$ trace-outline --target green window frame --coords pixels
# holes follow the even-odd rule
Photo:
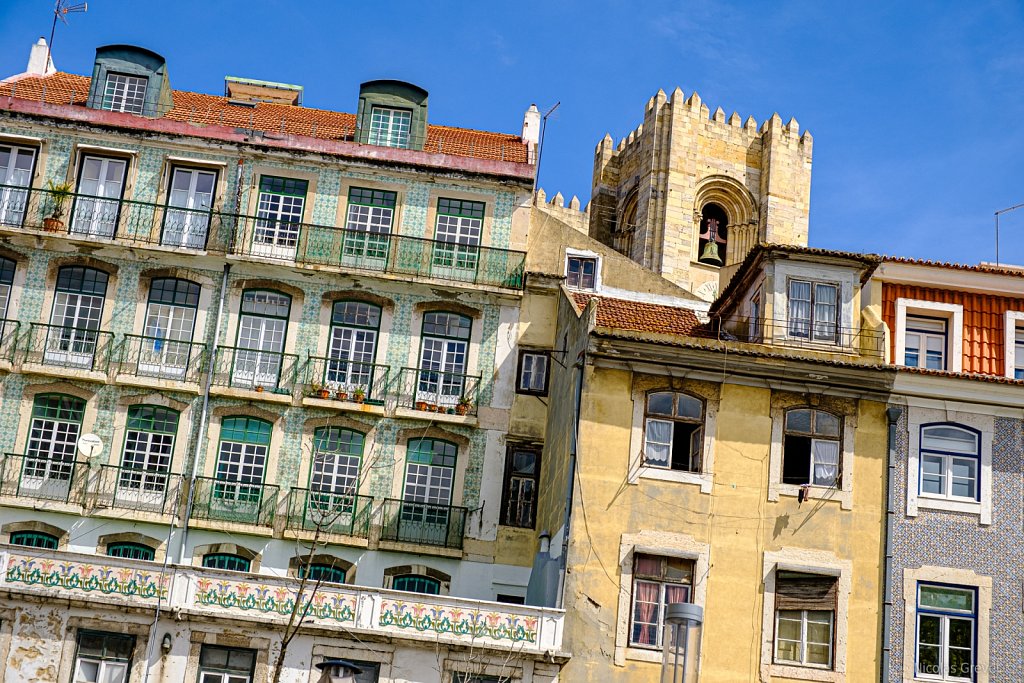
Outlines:
[[[429,438],[409,439],[407,446],[406,471],[403,489],[403,500],[409,503],[418,503],[436,506],[450,506],[454,492],[455,477],[458,449],[456,444],[445,440]],[[442,513],[435,509],[421,510],[415,506],[403,510],[403,518],[408,520],[418,515],[426,515],[432,518]]]
[[[148,303],[164,304],[194,308],[198,308],[201,289],[201,285],[185,279],[167,277],[169,278],[156,278],[152,279],[149,290]]]
[[[468,200],[444,198],[439,198],[438,203],[438,214],[439,214],[484,220],[485,212],[486,203]]]
[[[202,561],[203,567],[230,571],[249,572],[251,567],[251,561],[247,558],[234,554],[228,553],[209,553],[203,556]]]
[[[365,442],[365,434],[354,430],[341,427],[319,427],[314,432],[314,447],[312,461],[310,466],[309,487],[312,492],[350,496],[357,492]],[[325,456],[330,456],[330,463]]]
[[[19,531],[10,533],[9,544],[11,545],[36,548],[48,550],[55,550],[58,548],[59,540],[56,536],[44,532],[30,531]]]
[[[424,313],[421,329],[421,337],[426,336],[469,341],[472,328],[472,319],[468,316],[453,312],[435,310]]]
[[[326,583],[343,584],[346,582],[346,573],[345,569],[334,564],[322,563],[303,564],[299,566],[299,578],[308,577],[309,581]]]
[[[364,206],[379,207],[394,209],[397,204],[397,193],[393,191],[383,190],[368,188],[352,187],[349,191],[348,200],[350,204],[356,204]]]
[[[42,479],[67,481],[70,487],[77,451],[77,441],[81,432],[86,402],[76,397],[59,394],[42,394],[36,396],[33,402],[32,417],[23,463],[22,476]]]
[[[118,487],[123,490],[148,493],[166,491],[180,415],[177,411],[165,407],[146,404],[129,406],[127,417]]]
[[[414,574],[394,576],[392,582],[392,589],[397,590],[430,595],[440,595],[440,581],[426,576]]]
[[[155,550],[151,547],[144,544],[132,542],[116,542],[107,545],[107,556],[135,560],[154,561],[155,557]]]
[[[308,193],[308,180],[274,176],[260,175],[259,191],[275,194],[299,197],[305,198]]]
[[[55,287],[57,291],[105,297],[110,275],[102,271],[92,268],[81,266],[66,266],[59,269]]]
[[[233,482],[229,484],[218,483],[214,489],[214,498],[255,502],[261,499],[262,486],[265,478],[273,425],[266,420],[245,416],[230,416],[222,420],[215,477],[220,482]]]
[[[41,394],[34,397],[32,417],[38,418],[80,423],[83,421],[86,401],[76,397],[60,394]]]

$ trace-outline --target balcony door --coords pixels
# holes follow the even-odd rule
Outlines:
[[[317,428],[314,434],[314,451],[310,470],[308,502],[305,512],[305,528],[320,526],[325,530],[341,530],[351,534],[356,510],[355,502],[365,438],[363,434],[353,430],[337,427]]]
[[[49,364],[88,369],[92,369],[97,351],[100,326],[108,281],[108,274],[94,269],[78,266],[68,266],[59,269],[55,292],[50,326],[47,330],[44,351],[44,363]]]
[[[465,375],[471,324],[470,318],[456,313],[444,312],[429,312],[424,314],[421,338],[422,342],[415,401],[446,407],[452,407],[458,404],[465,388]]]
[[[349,301],[335,303],[332,310],[332,323],[325,380],[325,384],[342,388],[363,388],[368,396],[371,392],[374,376],[374,364],[381,310],[378,306],[366,303]]]
[[[71,232],[92,237],[112,238],[115,234],[127,166],[127,161],[100,157],[86,156],[83,160],[79,176],[77,191],[79,195],[74,204]]]
[[[232,378],[232,385],[252,388],[258,386],[277,389],[282,369],[282,354],[284,350],[291,299],[288,295],[277,292],[258,290],[246,290],[243,294]]]
[[[117,481],[116,499],[120,506],[130,505],[135,508],[162,511],[168,494],[169,474],[179,417],[178,412],[167,408],[149,405],[130,406],[128,410],[122,465]]]
[[[435,244],[431,271],[434,276],[448,279],[473,281],[476,276],[485,209],[485,203],[441,198],[438,202],[435,232]]]
[[[213,498],[210,502],[211,510],[216,512],[216,518],[243,521],[252,521],[258,519],[263,497],[263,486],[271,437],[271,423],[251,417],[228,417],[222,423],[216,470],[216,481],[213,488]]]
[[[450,507],[452,499],[457,455],[457,445],[438,439],[411,439],[407,447],[407,461],[404,485],[403,501],[399,515],[399,541],[421,542],[433,545],[447,545],[449,534],[448,524],[451,514]]]
[[[6,225],[21,226],[25,217],[32,175],[36,153],[34,149],[5,145],[0,145],[0,224]]]
[[[198,284],[185,280],[173,278],[155,278],[151,283],[144,332],[138,363],[139,375],[180,379],[184,377],[190,364],[193,360],[191,343],[201,288]]]
[[[51,500],[68,501],[77,449],[86,402],[74,397],[57,394],[44,394],[36,397],[33,403],[32,418],[19,486],[19,494]]]
[[[212,171],[182,168],[173,168],[171,176],[170,187],[161,243],[165,245],[185,247],[195,249],[204,249],[206,245],[217,175]]]
[[[397,196],[395,192],[357,188],[352,188],[349,193],[348,208],[341,261],[342,265],[379,271],[385,270],[388,260],[392,227]]]
[[[256,220],[252,240],[252,255],[272,258],[294,260],[298,244],[308,185],[304,180],[263,176],[260,180]]]

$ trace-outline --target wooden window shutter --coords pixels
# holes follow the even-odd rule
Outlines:
[[[837,577],[781,571],[777,571],[776,580],[776,608],[780,610],[835,610],[837,601]]]

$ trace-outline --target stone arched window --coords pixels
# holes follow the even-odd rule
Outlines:
[[[729,227],[729,220],[726,211],[717,203],[709,202],[702,207],[699,233],[698,256],[698,262],[714,266],[721,266],[725,264]]]
[[[627,198],[623,204],[614,238],[613,249],[627,256],[632,253],[633,241],[637,226],[638,202],[638,193],[634,190]]]

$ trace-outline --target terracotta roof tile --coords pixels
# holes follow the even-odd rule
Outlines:
[[[1024,267],[1007,265],[1003,266],[998,266],[991,264],[985,264],[971,265],[956,263],[904,257],[895,257],[885,256],[882,261],[896,263],[969,271],[1024,277]]]
[[[702,325],[693,311],[687,308],[667,306],[598,296],[574,291],[571,295],[579,307],[585,307],[590,299],[597,299],[597,326],[602,327],[662,334],[691,335]]]
[[[355,114],[269,103],[259,103],[252,107],[231,104],[227,97],[175,90],[173,94],[174,107],[163,116],[168,119],[202,125],[213,125],[260,130],[269,133],[281,133],[330,140],[353,140],[355,132]],[[528,151],[520,136],[429,124],[423,151],[517,163],[528,163]],[[47,76],[22,76],[0,83],[0,94],[58,105],[86,105],[91,78],[68,73],[58,72]]]

